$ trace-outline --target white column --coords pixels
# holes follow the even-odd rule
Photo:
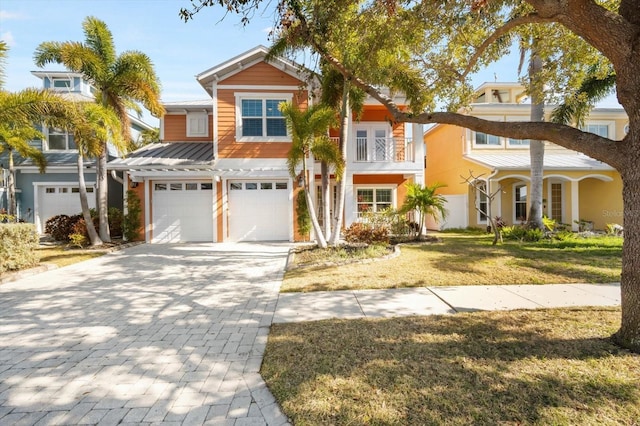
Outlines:
[[[413,158],[414,162],[420,164],[424,163],[425,149],[425,145],[423,137],[424,132],[422,124],[418,124],[414,123],[412,126],[412,132]],[[424,176],[422,176],[422,180],[418,181],[416,175],[416,183],[423,185],[425,184],[424,180]]]
[[[578,223],[580,218],[579,207],[579,181],[571,181],[571,209],[572,231],[579,231],[579,227]]]
[[[151,200],[150,193],[150,189],[151,181],[145,178],[143,182],[144,188],[145,210],[145,242],[148,243],[150,242],[151,224],[151,219],[150,215],[151,213],[150,204]]]

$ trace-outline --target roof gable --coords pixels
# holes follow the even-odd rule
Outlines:
[[[252,49],[207,70],[197,75],[196,79],[209,94],[212,95],[212,84],[219,83],[259,63],[264,62],[269,50],[269,49],[261,45]],[[309,72],[301,65],[280,57],[269,60],[268,63],[272,66],[293,78],[299,81],[305,81],[305,75]]]

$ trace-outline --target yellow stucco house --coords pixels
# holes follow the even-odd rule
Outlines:
[[[450,125],[438,124],[424,132],[426,148],[425,179],[428,184],[439,182],[446,184],[439,192],[446,197],[449,214],[445,221],[427,223],[433,229],[487,226],[487,214],[500,217],[509,225],[524,222],[529,207],[530,165],[528,141],[499,137]],[[576,230],[580,221],[590,222],[594,229],[605,229],[608,223],[622,224],[623,209],[621,176],[610,166],[580,153],[546,142],[545,147],[543,193],[543,210],[545,215]],[[530,109],[523,87],[517,83],[484,83],[478,88],[475,100],[466,113],[483,119],[506,121],[529,121]],[[594,108],[586,121],[584,129],[615,140],[622,139],[628,129],[628,118],[622,108]],[[471,173],[492,193],[500,189],[492,204],[463,180]],[[547,115],[554,108],[547,107]]]

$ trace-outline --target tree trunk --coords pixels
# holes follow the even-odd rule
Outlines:
[[[349,83],[345,78],[343,89],[342,102],[340,136],[339,143],[344,163],[343,172],[341,177],[336,176],[339,180],[339,184],[337,188],[337,194],[336,198],[337,204],[334,208],[333,225],[333,232],[330,238],[330,244],[334,246],[338,246],[343,222],[345,204],[346,190],[346,171],[348,166],[347,161],[347,149],[349,114],[350,110],[349,91]]]
[[[623,184],[624,218],[624,237],[622,261],[621,290],[621,304],[622,312],[621,329],[613,336],[618,344],[640,354],[640,255],[640,213],[640,190],[640,169],[636,167],[626,167],[625,173],[621,172]]]
[[[108,220],[108,195],[107,172],[107,164],[108,150],[107,145],[105,142],[102,153],[101,153],[98,158],[96,170],[97,190],[98,201],[97,209],[99,217],[99,235],[103,242],[111,242]]]
[[[308,208],[317,243],[319,247],[323,249],[327,247],[327,243],[323,233],[322,229],[319,224],[315,208],[315,204],[312,199],[311,195],[311,191],[309,189],[309,183],[306,164],[306,154],[303,158],[303,169],[304,185],[303,190],[304,190]]]
[[[321,174],[322,208],[323,218],[324,236],[331,236],[331,223],[330,206],[331,202],[330,191],[329,166],[327,162],[323,161],[321,163]]]
[[[87,196],[86,185],[84,177],[83,155],[79,149],[77,163],[80,201],[83,218],[84,218],[90,242],[92,246],[99,246],[103,244],[103,242],[98,235],[91,217]]]
[[[15,174],[14,165],[13,150],[9,149],[8,153],[9,168],[7,180],[8,195],[7,193],[8,203],[8,213],[9,217],[13,218],[12,221],[17,221],[17,205],[15,183]]]
[[[544,142],[539,140],[530,140],[530,164],[531,168],[530,175],[531,176],[529,200],[530,204],[527,220],[528,227],[532,229],[544,229],[542,218],[543,214],[542,208],[543,192],[544,156]],[[531,56],[529,70],[529,76],[531,83],[531,111],[530,118],[532,122],[544,122],[544,103],[543,82],[541,81],[542,61],[536,50],[536,43],[534,40]]]

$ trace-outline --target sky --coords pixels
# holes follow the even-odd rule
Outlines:
[[[46,41],[85,41],[81,22],[88,16],[93,16],[104,21],[112,32],[117,53],[129,50],[142,51],[151,58],[162,86],[162,100],[166,102],[174,101],[207,99],[207,94],[195,79],[196,75],[227,60],[259,45],[270,46],[269,33],[274,17],[267,12],[257,12],[247,27],[242,25],[238,16],[231,14],[225,17],[222,7],[206,7],[187,23],[181,20],[178,14],[180,7],[190,7],[190,0],[1,0],[0,5],[0,39],[6,41],[9,47],[6,69],[5,89],[15,91],[30,87],[41,87],[41,80],[32,75],[30,71],[41,70],[33,63],[33,54],[40,43]],[[471,78],[475,87],[486,81],[517,81],[518,55],[506,57]],[[59,71],[64,69],[62,65],[50,64],[41,69]],[[154,126],[153,118],[144,118]]]

